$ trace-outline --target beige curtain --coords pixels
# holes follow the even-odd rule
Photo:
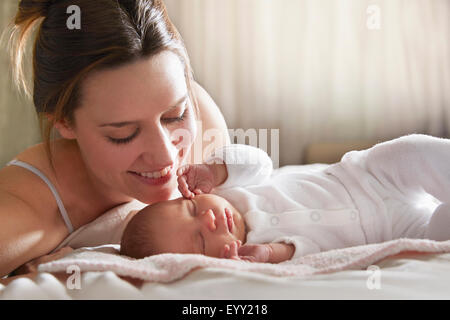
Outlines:
[[[280,129],[280,165],[301,163],[305,145],[317,141],[335,142],[370,139],[387,139],[413,131],[446,136],[450,121],[450,22],[450,1],[445,0],[174,0],[165,0],[170,15],[184,37],[191,57],[197,80],[206,88],[222,110],[230,128]],[[38,127],[32,103],[19,96],[12,86],[8,57],[2,45],[0,53],[0,167],[28,146],[39,141]],[[18,0],[0,0],[0,26],[2,31],[17,9]]]
[[[185,39],[197,78],[220,106],[230,128],[280,128],[280,165],[300,163],[304,146],[312,142],[343,142],[352,140],[387,139],[414,132],[446,136],[450,121],[450,0],[210,0],[165,0],[170,15]]]
[[[0,168],[22,151],[28,147],[40,141],[40,136],[38,122],[32,102],[28,100],[17,91],[12,82],[9,54],[6,49],[5,42],[2,42],[0,53]],[[16,12],[18,4],[18,0],[0,0],[0,33],[3,31],[14,16]]]

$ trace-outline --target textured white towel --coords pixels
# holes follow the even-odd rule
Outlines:
[[[450,241],[440,242],[427,240],[407,239],[400,239],[387,242],[335,250],[310,255],[278,264],[256,263],[214,258],[193,254],[165,254],[139,259],[135,259],[123,256],[117,254],[119,246],[115,245],[104,246],[95,248],[80,248],[61,259],[40,265],[38,270],[42,272],[66,272],[69,267],[78,266],[81,271],[112,271],[121,276],[128,276],[146,281],[163,282],[170,282],[180,279],[197,268],[210,267],[232,269],[283,277],[297,277],[328,273],[352,269],[364,269],[387,257],[404,252],[441,253],[450,252]]]
[[[136,200],[116,207],[108,211],[92,222],[79,228],[72,233],[56,248],[52,251],[56,251],[62,248],[68,246],[72,248],[90,247],[99,246],[106,244],[120,244],[121,238],[125,228],[128,222],[138,210],[143,208],[147,205]]]

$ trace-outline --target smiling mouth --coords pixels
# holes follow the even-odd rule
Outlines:
[[[157,179],[165,177],[171,171],[172,167],[173,166],[169,166],[167,167],[162,169],[162,170],[151,172],[136,172],[130,171],[133,173],[142,177],[150,179]]]

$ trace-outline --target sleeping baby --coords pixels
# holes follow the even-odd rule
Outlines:
[[[177,173],[180,192],[183,198],[156,203],[145,207],[132,218],[124,231],[121,243],[121,254],[137,258],[163,253],[196,253],[214,257],[234,259],[255,262],[277,263],[309,254],[341,248],[382,242],[400,238],[415,238],[437,240],[449,240],[450,234],[450,140],[415,134],[380,143],[367,150],[350,152],[344,155],[341,161],[333,165],[295,166],[273,172],[271,159],[263,150],[245,145],[234,144],[218,149],[204,164],[188,165],[180,168]]]

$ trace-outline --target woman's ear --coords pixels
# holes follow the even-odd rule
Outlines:
[[[66,119],[62,119],[64,120],[60,120],[54,123],[54,127],[55,127],[63,138],[68,139],[76,139],[77,137],[75,132],[73,128]]]

